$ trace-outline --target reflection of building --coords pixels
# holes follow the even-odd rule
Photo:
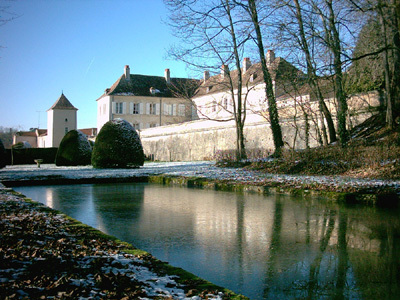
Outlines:
[[[47,129],[35,129],[26,132],[22,131],[15,133],[13,140],[13,144],[20,142],[28,142],[33,148],[58,147],[63,137],[68,131],[77,129],[77,110],[66,97],[63,93],[61,95],[53,105],[47,112]],[[82,132],[88,136],[88,138],[94,138],[97,132],[97,128],[91,128],[87,129],[81,129]]]
[[[122,118],[129,122],[137,129],[141,129],[184,122],[192,119],[192,107],[191,102],[176,95],[173,91],[176,87],[185,88],[198,81],[197,80],[170,77],[170,69],[165,69],[165,77],[130,74],[130,69],[128,65],[125,65],[124,74],[109,88],[105,90],[104,94],[97,100],[97,125],[98,131],[108,121],[118,118]]]

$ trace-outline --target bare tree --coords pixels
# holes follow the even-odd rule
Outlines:
[[[271,128],[275,149],[275,156],[280,156],[281,149],[284,145],[282,137],[282,132],[281,127],[279,122],[279,118],[277,106],[275,96],[273,89],[273,85],[271,77],[267,65],[264,51],[263,38],[261,30],[260,25],[258,14],[258,9],[255,0],[248,0],[246,5],[241,1],[241,6],[246,10],[250,17],[254,28],[255,36],[254,40],[255,40],[257,46],[261,64],[265,86],[265,90],[266,98],[268,102],[268,109]]]
[[[294,15],[297,21],[298,31],[296,32],[298,35],[298,39],[295,38],[304,54],[306,62],[308,83],[312,91],[315,95],[317,99],[319,104],[319,108],[324,117],[326,121],[328,126],[329,138],[329,142],[332,143],[337,140],[336,136],[336,132],[331,114],[327,107],[320,87],[318,81],[317,71],[314,65],[309,45],[305,31],[303,17],[302,9],[300,5],[299,0],[293,0],[294,5],[296,9],[293,9]]]
[[[386,115],[386,123],[389,129],[394,129],[394,118],[399,115],[400,91],[400,48],[399,25],[400,21],[396,11],[396,5],[399,6],[395,0],[378,0],[377,9],[381,26],[381,30],[384,41],[385,48],[383,58],[385,79],[386,101],[387,108]],[[390,61],[392,62],[392,66],[390,66]]]
[[[10,11],[10,6],[5,6],[7,5],[0,4],[0,26],[2,26],[15,19],[19,17],[18,15]],[[4,48],[4,46],[0,45],[0,48]]]
[[[371,83],[380,82],[375,78],[379,78],[379,73],[376,69],[380,70],[383,69],[383,79],[386,98],[386,124],[389,129],[393,129],[395,118],[400,115],[400,13],[400,1],[396,0],[348,0],[355,10],[362,12],[369,17],[369,22],[365,27],[358,41],[359,45],[364,46],[363,49],[357,49],[357,51],[352,59],[356,62],[355,69],[359,68],[364,65],[358,61],[362,60],[366,61],[368,65],[373,60],[377,61],[378,68],[374,68],[369,65],[363,67],[376,79]],[[365,33],[366,29],[371,32],[370,37]],[[379,30],[376,29],[375,23],[379,23]],[[370,78],[366,78],[367,83],[371,84]]]
[[[337,17],[337,13],[334,8],[333,0],[323,0],[321,3],[314,2],[313,7],[321,19],[322,26],[324,33],[322,37],[327,48],[331,52],[333,61],[332,65],[333,69],[335,96],[338,106],[337,116],[338,122],[338,132],[341,145],[343,147],[347,144],[349,137],[346,125],[346,121],[348,109],[346,96],[343,85],[342,39],[341,41],[339,26],[340,23]]]
[[[19,17],[18,16],[18,15],[14,13],[10,12],[10,6],[0,5],[0,26],[2,26],[11,21]]]
[[[169,24],[174,30],[174,34],[186,43],[174,47],[170,50],[169,55],[174,58],[184,62],[190,67],[196,70],[219,70],[223,65],[222,76],[222,80],[214,80],[214,84],[219,84],[225,91],[228,90],[231,98],[232,108],[232,116],[219,121],[228,121],[234,119],[236,126],[236,144],[237,160],[246,159],[246,153],[244,139],[244,125],[246,117],[246,105],[243,99],[242,90],[243,85],[242,81],[241,62],[244,46],[248,39],[248,36],[242,28],[240,16],[236,12],[236,6],[232,1],[226,0],[214,0],[210,1],[190,0],[163,0],[169,10]],[[229,69],[229,65],[235,66],[236,70],[234,76]]]

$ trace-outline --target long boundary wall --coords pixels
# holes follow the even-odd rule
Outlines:
[[[199,120],[179,124],[146,129],[141,131],[140,134],[145,154],[155,160],[162,161],[185,161],[208,160],[215,159],[216,154],[220,151],[234,150],[236,147],[236,130],[234,121],[225,122],[209,120]],[[255,150],[265,153],[272,152],[274,148],[271,129],[269,123],[259,115],[249,115],[244,128],[245,140],[245,146],[248,151]],[[304,118],[299,118],[295,125],[293,118],[289,120],[281,120],[281,127],[285,146],[297,149],[303,149],[306,147],[305,136],[305,122]],[[355,127],[373,114],[379,105],[379,96],[375,93],[372,97],[368,95],[372,100],[362,107],[354,105],[352,110],[350,110],[348,123]],[[309,121],[310,130],[309,143],[310,147],[315,147],[319,145],[317,137],[317,126],[321,126]]]

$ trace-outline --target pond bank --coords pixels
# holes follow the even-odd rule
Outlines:
[[[181,269],[173,267],[130,245],[79,222],[57,211],[30,200],[11,190],[0,186],[0,293],[3,299],[75,299],[79,298],[94,299],[248,299],[195,276]]]
[[[0,171],[0,181],[7,186],[54,184],[70,184],[116,182],[156,182],[164,184],[177,184],[192,187],[207,188],[230,191],[248,191],[268,194],[273,193],[298,194],[315,194],[327,197],[334,201],[347,202],[357,202],[370,205],[397,205],[399,201],[400,189],[400,180],[363,179],[341,176],[316,176],[269,174],[254,170],[248,170],[240,168],[220,168],[215,166],[213,162],[180,162],[158,163],[146,163],[141,169],[94,169],[90,166],[82,167],[57,167],[53,165],[42,165],[40,169],[33,165],[13,166],[8,166]]]

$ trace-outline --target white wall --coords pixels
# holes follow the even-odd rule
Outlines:
[[[182,161],[215,159],[215,154],[220,151],[235,150],[236,146],[236,129],[234,121],[225,122],[221,122],[210,120],[202,119],[197,121],[188,122],[180,124],[147,129],[141,131],[140,135],[145,154],[154,156],[155,160],[166,161]],[[245,144],[247,150],[262,150],[264,153],[273,152],[274,148],[272,134],[269,123],[262,117],[257,114],[249,114],[246,119],[246,123],[244,128]],[[380,105],[379,96],[375,91],[367,94],[352,95],[348,100],[349,106],[348,126],[356,126],[374,114],[374,110],[370,110],[370,107],[377,107]],[[305,120],[300,114],[296,119],[295,125],[291,117],[281,118],[281,126],[283,138],[286,147],[301,149],[306,148],[305,129]],[[310,130],[309,143],[309,147],[315,147],[319,145],[316,133],[317,128],[313,122],[309,121]],[[332,103],[333,118],[335,123],[336,111]],[[282,106],[280,113],[288,108]]]
[[[102,126],[111,119],[111,109],[110,105],[112,96],[104,96],[97,100],[97,132],[99,132]]]
[[[77,129],[77,114],[76,110],[62,109],[50,109],[48,112],[48,137],[46,143],[46,147],[58,147],[62,139],[68,131]]]

